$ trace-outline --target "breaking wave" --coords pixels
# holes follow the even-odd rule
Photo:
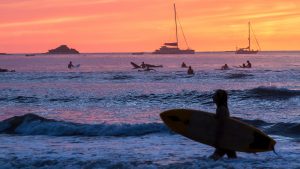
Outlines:
[[[293,97],[300,96],[300,90],[292,90],[284,88],[270,87],[256,87],[258,88],[254,88],[247,91],[248,96],[252,96],[252,97],[264,99],[285,99]]]
[[[229,74],[225,77],[228,79],[242,79],[254,76],[255,75],[249,74],[239,73],[235,73],[233,74]]]
[[[155,133],[159,133],[170,132],[164,125],[159,123],[137,124],[104,124],[106,123],[98,124],[82,124],[62,121],[58,121],[44,118],[34,114],[26,114],[22,116],[16,116],[5,120],[0,123],[0,133],[5,134],[35,135],[65,136],[140,136]]]
[[[119,74],[115,75],[112,75],[114,76],[103,78],[106,80],[128,80],[136,78],[135,77],[131,75],[128,75]]]
[[[120,137],[137,136],[141,136],[151,134],[170,134],[172,133],[164,124],[160,123],[125,124],[108,124],[104,123],[100,124],[83,124],[63,121],[59,121],[42,117],[34,114],[26,114],[22,116],[17,116],[4,120],[0,122],[0,133],[3,134],[35,135],[63,136],[109,136]],[[300,123],[268,123],[259,119],[255,120],[250,120],[238,119],[246,123],[262,129],[262,130],[268,134],[272,134],[300,138]]]
[[[25,95],[19,95],[19,93],[4,93],[0,98],[0,102],[26,103],[35,103],[35,104],[43,102],[46,103],[79,103],[88,103],[92,102],[94,103],[103,102],[107,103],[108,102],[116,104],[126,104],[131,102],[152,103],[170,104],[170,102],[175,103],[180,103],[189,104],[193,103],[206,104],[213,104],[212,98],[214,91],[183,90],[175,93],[154,93],[146,94],[134,92],[129,92],[125,94],[110,96],[98,96],[88,95],[68,96],[60,94],[60,93],[54,96],[40,95],[41,96],[27,94]],[[273,101],[284,100],[300,96],[300,90],[293,90],[284,88],[270,87],[258,87],[253,89],[243,90],[234,90],[228,91],[230,98],[243,99],[249,99],[264,100]]]
[[[18,103],[34,103],[39,101],[39,98],[35,97],[27,96],[17,96],[17,97],[9,99],[5,99],[11,101]]]
[[[171,102],[194,103],[200,103],[207,102],[212,103],[212,96],[213,94],[209,92],[200,92],[193,90],[192,91],[182,90],[181,92],[175,93],[170,93],[150,94],[143,94],[129,93],[129,94],[113,99],[122,102],[141,101],[154,102],[158,102],[162,104],[166,103],[167,105]]]
[[[270,134],[280,135],[292,137],[300,137],[300,124],[298,123],[276,123],[265,129],[265,133],[266,132]]]

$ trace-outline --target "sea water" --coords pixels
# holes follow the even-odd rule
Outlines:
[[[21,54],[0,56],[0,68],[13,69],[17,72],[0,73],[0,168],[153,168],[300,168],[300,52],[261,52],[256,55],[236,55],[230,52],[205,52],[192,55],[158,55],[146,54],[142,55],[118,54],[42,55],[27,57]],[[213,148],[190,140],[169,130],[161,121],[159,113],[165,110],[176,108],[198,109],[211,112],[215,112],[212,96],[216,89],[224,89],[228,91],[231,116],[239,117],[246,122],[259,128],[275,139],[277,143],[275,148],[278,155],[272,152],[252,154],[238,152],[238,159],[231,160],[224,158],[216,162],[208,158],[214,150]],[[163,68],[157,68],[153,71],[140,71],[131,67],[130,62],[139,64],[143,61],[150,64],[163,65]],[[25,115],[13,128],[5,119]],[[179,67],[183,61],[192,67],[196,73],[192,76],[187,74],[187,69]],[[245,63],[248,59],[254,68],[246,69],[234,67]],[[82,65],[78,68],[67,69],[68,61]],[[226,62],[231,70],[219,70]]]

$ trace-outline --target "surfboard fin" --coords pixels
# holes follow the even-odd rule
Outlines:
[[[272,149],[275,155],[276,154],[278,157],[279,155],[275,150],[275,149],[274,145]]]

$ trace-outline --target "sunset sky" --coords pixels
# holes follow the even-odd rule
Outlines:
[[[65,44],[82,52],[120,52],[143,51],[152,51],[158,48],[165,42],[171,42],[175,40],[173,4],[174,0],[1,0],[0,7],[0,52],[14,53],[35,52],[44,52],[61,44]],[[198,51],[212,51],[235,50],[236,46],[243,47],[247,46],[247,36],[248,31],[247,22],[250,20],[262,50],[300,50],[300,0],[177,0],[176,4],[179,17],[190,47]],[[182,49],[187,47],[182,43]]]

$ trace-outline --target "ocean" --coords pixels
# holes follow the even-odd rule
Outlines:
[[[261,52],[256,55],[237,55],[231,52],[203,52],[193,55],[154,55],[150,54],[134,55],[123,53],[66,55],[44,55],[26,56],[21,54],[7,55],[0,56],[0,68],[13,69],[17,72],[0,73],[0,168],[68,168],[72,169],[81,168],[156,168],[169,169],[184,168],[189,169],[198,168],[300,168],[300,52]],[[169,109],[180,108],[197,109],[211,112],[215,112],[216,108],[212,100],[213,92],[218,89],[227,90],[229,95],[229,109],[232,116],[240,118],[247,123],[256,126],[277,141],[275,148],[277,153],[269,152],[253,154],[238,152],[238,159],[230,159],[224,158],[218,161],[214,161],[208,158],[213,152],[214,148],[190,140],[169,130],[161,121],[159,113]],[[143,61],[150,64],[163,65],[163,68],[155,68],[155,71],[140,71],[132,68],[130,62],[141,64]],[[187,75],[187,69],[179,67],[183,61],[195,70],[195,76]],[[248,60],[252,63],[253,69],[235,68]],[[75,65],[80,63],[80,68],[68,69],[67,65],[70,60]],[[231,70],[219,70],[226,62]]]

